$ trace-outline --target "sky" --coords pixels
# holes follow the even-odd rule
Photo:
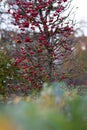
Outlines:
[[[76,20],[79,24],[78,23],[78,27],[82,29],[85,35],[87,36],[87,0],[73,0],[73,5],[77,7],[78,7],[76,11]]]
[[[87,10],[87,0],[74,0],[75,7],[76,5],[78,7],[77,14],[78,18],[83,19],[87,19],[87,12],[86,14]]]

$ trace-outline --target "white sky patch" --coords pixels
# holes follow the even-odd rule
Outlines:
[[[79,34],[80,35],[85,34],[87,37],[87,0],[71,0],[73,1],[73,5],[76,7],[78,7],[75,13],[76,14],[75,19],[76,19],[77,27],[80,29]]]
[[[73,0],[77,2],[76,3],[74,2],[77,6],[78,7],[77,14],[77,18],[82,19],[86,19],[87,17],[87,12],[86,14],[87,10],[87,0]]]

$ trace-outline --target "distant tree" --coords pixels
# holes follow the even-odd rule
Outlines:
[[[87,84],[87,44],[86,46],[87,41],[87,37],[83,36],[79,37],[76,38],[75,36],[74,38],[77,43],[76,46],[74,46],[72,54],[68,57],[67,58],[67,62],[65,62],[62,66],[63,70],[62,71],[66,73],[66,75],[67,79],[71,80],[68,82],[75,85],[82,85]]]

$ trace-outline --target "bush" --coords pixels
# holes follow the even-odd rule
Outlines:
[[[19,84],[21,79],[18,73],[18,68],[14,67],[13,64],[12,58],[8,53],[6,50],[1,50],[0,53],[0,94],[4,95],[5,97],[8,93],[9,94],[18,90],[17,88],[17,84],[19,81]]]

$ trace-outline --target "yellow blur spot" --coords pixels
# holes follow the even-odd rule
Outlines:
[[[0,130],[20,130],[15,123],[14,123],[5,117],[0,116]]]

